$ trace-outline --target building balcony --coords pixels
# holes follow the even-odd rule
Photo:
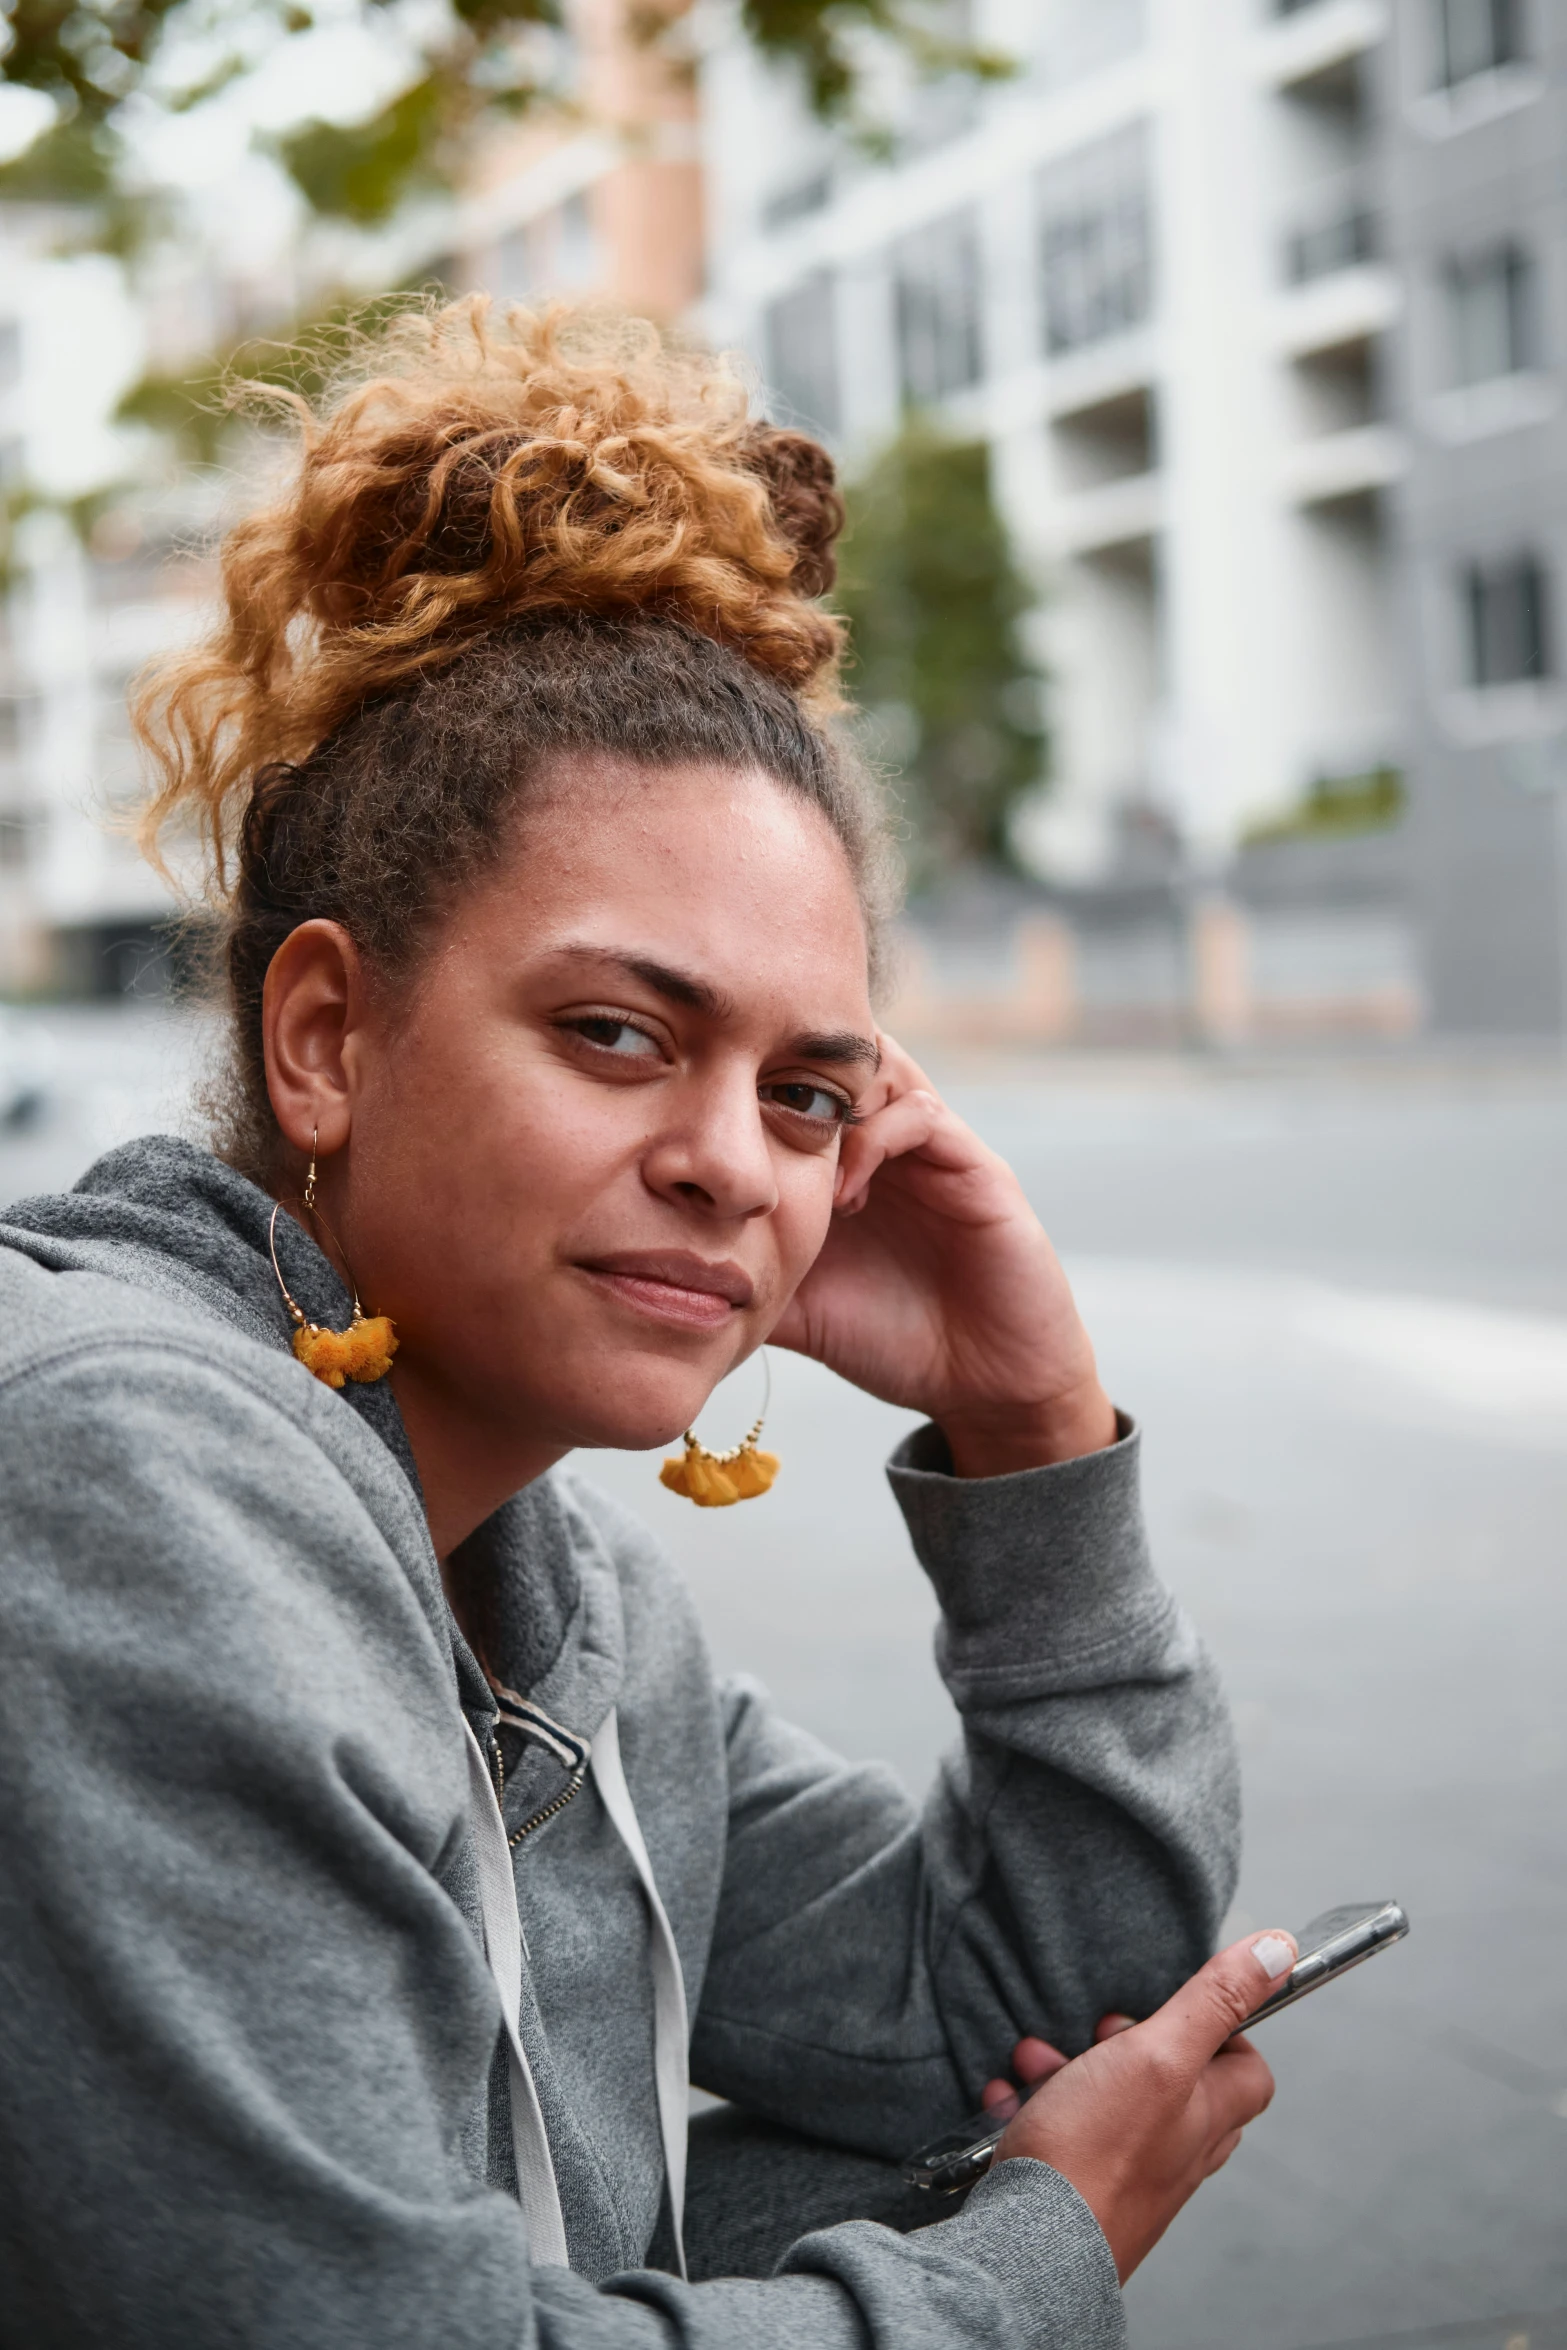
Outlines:
[[[1343,269],[1292,288],[1275,306],[1276,345],[1282,356],[1299,359],[1369,340],[1385,332],[1397,320],[1402,304],[1402,289],[1395,271],[1377,262]]]
[[[1058,499],[1053,515],[1050,535],[1060,555],[1090,557],[1146,543],[1157,537],[1164,520],[1164,488],[1158,473],[1150,472],[1103,482],[1092,487],[1074,490]]]
[[[1072,352],[1052,356],[1046,367],[1044,406],[1053,420],[1069,418],[1148,391],[1153,387],[1157,371],[1154,338],[1149,328],[1139,328]]]
[[[1378,45],[1388,33],[1388,11],[1384,0],[1295,0],[1295,5],[1279,7],[1275,21],[1258,34],[1254,57],[1256,76],[1265,86],[1284,91],[1333,75]]]
[[[1298,506],[1337,505],[1382,490],[1401,477],[1408,460],[1402,435],[1386,425],[1374,423],[1320,436],[1297,446],[1288,453],[1284,467],[1284,486],[1287,497]]]

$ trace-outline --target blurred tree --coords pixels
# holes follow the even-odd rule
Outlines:
[[[120,196],[128,171],[123,128],[156,112],[187,113],[318,22],[309,0],[0,0],[0,81],[39,92],[55,113],[27,151],[0,169],[0,198],[50,199],[101,210],[103,242],[124,244],[129,213]],[[368,119],[346,126],[314,120],[277,142],[275,150],[314,209],[370,226],[389,217],[406,197],[451,180],[475,128],[558,97],[546,35],[570,24],[571,0],[449,0],[446,8],[409,12],[390,0],[355,0],[363,23],[381,22],[410,52],[409,85]],[[741,0],[740,21],[762,55],[797,71],[810,103],[823,120],[854,122],[865,94],[869,50],[890,43],[922,74],[961,71],[991,78],[1010,72],[1010,62],[946,35],[947,0]],[[680,55],[696,0],[625,0],[634,37],[666,52],[674,71],[691,70]],[[335,6],[324,21],[342,23],[345,10]]]
[[[1005,79],[1015,70],[1012,60],[953,35],[966,10],[956,20],[949,0],[866,0],[742,0],[740,16],[746,34],[765,58],[798,69],[813,109],[824,121],[852,116],[860,100],[865,36],[880,35],[899,47],[923,77],[961,71],[983,79]]]
[[[1248,845],[1284,840],[1343,837],[1388,829],[1401,822],[1406,810],[1407,796],[1402,772],[1386,764],[1349,776],[1319,776],[1291,808],[1248,825],[1241,838]]]
[[[237,422],[256,413],[250,387],[286,389],[313,399],[321,393],[361,336],[395,315],[411,298],[406,290],[393,290],[376,298],[348,297],[330,301],[292,322],[284,335],[242,337],[206,360],[170,373],[145,373],[121,398],[115,411],[115,421],[142,425],[164,438],[177,461],[217,465],[230,453]]]
[[[1042,676],[1022,641],[1020,622],[1039,599],[1019,566],[992,494],[988,451],[983,444],[954,443],[915,418],[847,493],[848,519],[838,600],[852,627],[851,687],[870,727],[872,746],[905,782],[911,877],[917,886],[964,860],[1011,861],[1007,819],[1020,795],[1040,781],[1047,762]]]

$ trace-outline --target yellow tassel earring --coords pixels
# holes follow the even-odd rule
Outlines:
[[[767,1493],[776,1479],[780,1465],[777,1455],[757,1449],[770,1401],[770,1365],[763,1353],[765,1384],[762,1412],[737,1447],[716,1455],[701,1444],[692,1430],[685,1431],[683,1456],[666,1458],[660,1472],[660,1484],[704,1508],[722,1507]]]
[[[348,1283],[354,1302],[349,1328],[341,1333],[310,1322],[286,1286],[278,1260],[275,1233],[281,1202],[275,1203],[269,1227],[269,1246],[274,1270],[289,1315],[295,1326],[292,1341],[293,1354],[318,1380],[337,1390],[349,1379],[365,1384],[377,1382],[389,1372],[398,1344],[394,1322],[387,1316],[366,1317],[351,1276]],[[302,1204],[343,1254],[315,1201],[318,1130],[313,1129],[311,1154]]]

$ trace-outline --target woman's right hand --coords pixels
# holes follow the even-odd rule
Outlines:
[[[1115,2029],[1076,2059],[1054,2071],[1023,2105],[997,2145],[996,2161],[1030,2155],[1062,2173],[1093,2211],[1125,2283],[1199,2185],[1230,2157],[1245,2126],[1270,2104],[1274,2086],[1271,2070],[1246,2040],[1233,2037],[1257,2006],[1276,1989],[1297,1954],[1293,1937],[1280,1929],[1248,1937],[1215,1956],[1146,2022]]]

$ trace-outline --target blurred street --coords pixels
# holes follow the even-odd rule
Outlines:
[[[1409,1945],[1267,2028],[1280,2095],[1228,2170],[1207,2188],[1129,2289],[1136,2350],[1317,2350],[1445,2343],[1453,2350],[1541,2350],[1567,2342],[1567,2017],[1561,1994],[1567,1923],[1567,1082],[1558,1064],[1405,1055],[1330,1060],[1072,1059],[936,1067],[956,1104],[1017,1166],[1068,1262],[1115,1396],[1145,1424],[1148,1501],[1158,1559],[1219,1654],[1235,1709],[1247,1779],[1247,1857],[1232,1928],[1290,1923],[1358,1895],[1401,1898],[1415,1921]],[[904,1419],[779,1354],[768,1432],[784,1464],[776,1494],[738,1513],[699,1514],[656,1486],[656,1459],[602,1456],[593,1472],[646,1515],[690,1575],[721,1667],[757,1671],[792,1714],[849,1753],[887,1755],[920,1788],[953,1724],[928,1651],[933,1611],[879,1470]],[[191,1058],[191,1031],[153,1007],[16,1016],[18,1033],[54,1092],[33,1128],[0,1138],[0,1198],[70,1181],[102,1146],[171,1117]],[[703,1422],[709,1442],[730,1443],[759,1406],[759,1374],[749,1366]]]

